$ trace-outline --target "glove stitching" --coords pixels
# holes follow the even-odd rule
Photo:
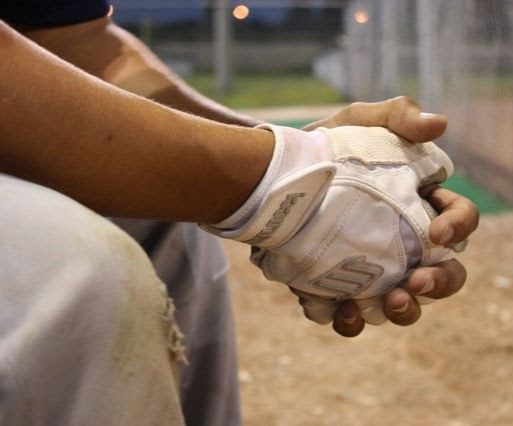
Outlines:
[[[399,271],[394,274],[390,277],[388,282],[385,283],[380,286],[380,291],[385,292],[392,288],[396,287],[398,285],[398,281],[405,275],[407,262],[406,261],[404,245],[400,236],[400,230],[399,226],[400,216],[398,214],[394,221],[393,225],[394,231],[393,233],[396,244],[396,256],[398,260],[399,267]],[[358,300],[372,299],[376,297],[380,297],[382,296],[372,295],[370,296],[366,294],[372,289],[372,285],[360,293],[354,296],[353,299]]]
[[[355,172],[361,173],[361,168],[364,167],[366,172],[373,176],[377,177],[381,176],[400,175],[405,173],[404,169],[401,170],[402,167],[411,166],[408,164],[401,164],[398,168],[383,170],[372,170],[368,168],[363,164],[361,166],[354,164],[350,162],[338,162],[342,165]],[[375,165],[388,165],[390,164],[378,163],[374,164]],[[417,170],[413,169],[417,177]],[[396,164],[398,163],[393,163]]]
[[[305,255],[294,264],[299,268],[299,272],[289,280],[286,282],[288,284],[294,281],[308,269],[314,265],[322,256],[332,243],[335,238],[344,227],[356,204],[360,197],[360,196],[356,191],[351,197],[343,212],[339,213],[339,214],[334,221],[338,225],[334,228],[330,228],[325,231],[321,237],[317,246]]]
[[[421,240],[423,252],[422,263],[431,256],[431,250],[430,248],[432,244],[421,227],[408,211],[404,208],[393,198],[378,187],[370,186],[366,181],[353,177],[343,177],[336,180],[347,185],[362,189],[379,196],[393,208],[405,217],[413,228],[417,231],[417,235]]]
[[[278,274],[287,274],[288,269],[292,268],[300,271],[294,276],[288,280],[282,279],[278,279],[279,281],[288,285],[306,270],[316,263],[329,246],[339,231],[343,228],[359,197],[359,194],[355,193],[347,204],[348,208],[345,212],[340,212],[334,221],[339,221],[335,229],[329,227],[322,235],[313,249],[284,270],[280,269]],[[270,269],[276,269],[276,265],[268,265],[273,262],[266,256],[261,263],[261,268],[267,278],[273,280],[278,280],[276,278],[266,272]],[[293,240],[293,238],[286,242],[286,245]],[[327,239],[329,243],[325,243]],[[272,254],[272,250],[269,250]]]
[[[399,225],[401,216],[398,215],[395,219],[394,224],[394,237],[396,241],[396,247],[398,262],[400,266],[401,272],[401,277],[406,273],[407,263],[405,251],[404,244],[400,235],[400,229]]]

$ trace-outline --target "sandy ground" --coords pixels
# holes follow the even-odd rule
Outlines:
[[[319,326],[304,319],[295,299],[284,286],[264,281],[258,270],[249,264],[246,247],[232,242],[225,243],[232,264],[231,279],[237,319],[240,359],[240,373],[245,421],[247,426],[374,425],[442,425],[455,426],[478,425],[513,425],[513,214],[484,217],[466,252],[459,257],[467,267],[469,275],[466,286],[458,295],[425,308],[423,318],[414,326],[403,328],[388,324],[378,327],[368,327],[360,337],[345,339],[335,334],[329,326]]]

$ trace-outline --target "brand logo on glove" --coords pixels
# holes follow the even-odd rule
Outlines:
[[[287,195],[285,199],[281,202],[278,209],[273,213],[272,217],[265,225],[263,230],[259,232],[256,236],[244,242],[252,245],[256,245],[269,238],[278,230],[284,221],[286,217],[290,212],[292,208],[297,202],[298,199],[305,196],[305,193],[293,193]]]
[[[357,295],[367,288],[379,278],[383,274],[384,270],[380,265],[367,262],[365,256],[357,256],[345,259],[327,272],[316,278],[310,281],[310,284],[326,289],[334,290],[338,292],[338,297],[343,298],[352,297]]]

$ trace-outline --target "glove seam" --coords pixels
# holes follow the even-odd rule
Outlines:
[[[400,235],[400,228],[399,226],[401,215],[397,215],[396,219],[394,222],[394,236],[396,241],[397,253],[398,262],[400,266],[401,271],[401,276],[406,273],[407,266],[407,262],[405,258],[405,250],[404,243]]]
[[[380,188],[371,186],[366,182],[360,179],[353,177],[344,177],[336,179],[341,183],[358,188],[363,188],[368,190],[372,193],[379,195],[381,199],[391,206],[395,210],[405,217],[417,232],[418,237],[421,239],[423,253],[421,263],[430,258],[431,253],[430,244],[432,244],[418,223],[410,214],[407,209],[403,208],[399,202],[383,191]]]
[[[334,228],[328,228],[323,234],[319,240],[318,246],[306,254],[297,262],[297,266],[302,269],[286,283],[288,284],[294,281],[308,269],[318,261],[330,246],[338,233],[340,233],[345,226],[349,217],[352,213],[356,204],[361,197],[356,191],[352,196],[344,211],[337,216],[335,221],[338,225]]]
[[[356,172],[361,172],[361,167],[365,168],[366,173],[374,177],[395,175],[399,175],[404,174],[404,169],[401,170],[401,168],[408,167],[415,173],[416,178],[420,181],[416,170],[408,164],[401,164],[397,165],[397,168],[391,168],[387,170],[372,170],[368,169],[365,164],[359,165],[354,164],[349,161],[339,161],[338,163]],[[376,166],[380,166],[378,165],[388,166],[393,163],[377,163],[371,165]]]

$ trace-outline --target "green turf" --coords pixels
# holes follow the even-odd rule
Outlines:
[[[474,202],[478,207],[481,213],[486,214],[491,214],[498,213],[513,209],[513,205],[507,203],[499,199],[484,188],[464,176],[460,173],[456,172],[443,186],[468,198]],[[300,128],[314,120],[289,120],[285,121],[276,122],[276,124]]]
[[[498,73],[496,74],[475,74],[462,76],[459,80],[459,84],[465,94],[469,99],[480,98],[491,98],[495,99],[510,98],[513,94],[513,73],[506,73],[502,74]],[[418,75],[412,75],[410,76],[404,76],[400,81],[401,84],[400,89],[401,94],[407,95],[415,99],[419,99],[419,79]],[[450,95],[453,91],[453,87],[454,83],[450,80],[445,80],[442,93]]]
[[[502,201],[484,188],[474,183],[469,179],[459,173],[455,173],[443,186],[465,196],[474,202],[478,206],[481,213],[486,214],[500,213],[512,209],[512,205]]]
[[[235,74],[233,81],[233,90],[227,95],[223,97],[216,97],[213,78],[211,74],[194,74],[187,78],[188,83],[207,96],[215,99],[227,106],[233,108],[252,108],[301,105],[313,105],[337,103],[343,101],[340,94],[323,82],[306,73],[299,73]]]
[[[274,121],[274,124],[285,126],[287,126],[297,128],[301,128],[312,122],[317,120],[312,119],[310,120],[284,120],[282,121],[278,120]]]

